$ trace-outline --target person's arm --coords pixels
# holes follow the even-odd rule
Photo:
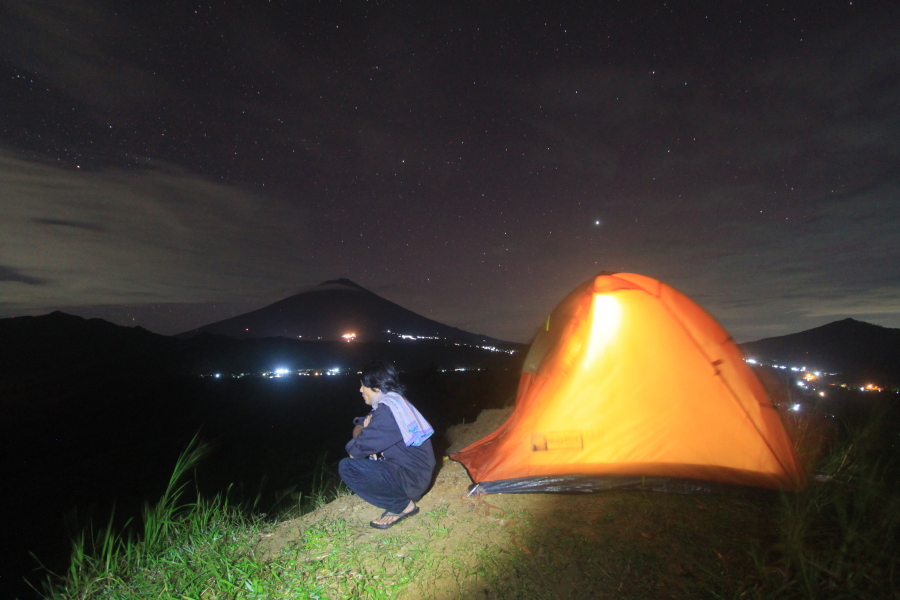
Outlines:
[[[372,418],[372,413],[370,412],[365,418],[359,417],[353,420],[355,424],[352,435],[352,438],[356,438],[361,433],[364,428],[368,426]]]
[[[365,417],[357,417],[353,419],[354,427],[352,433],[352,440],[345,445],[345,449],[350,457],[351,458],[355,457],[350,453],[350,448],[353,441],[360,434],[364,427],[368,424],[371,419],[371,413]]]
[[[362,430],[359,435],[350,441],[345,448],[351,457],[367,456],[380,453],[399,442],[403,442],[403,437],[391,412],[387,406],[383,406],[372,412],[370,421]]]

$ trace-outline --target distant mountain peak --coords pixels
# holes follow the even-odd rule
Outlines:
[[[458,343],[473,345],[504,343],[500,340],[462,330],[427,318],[386,299],[346,278],[325,281],[307,290],[256,310],[194,329],[181,335],[188,338],[202,331],[237,338],[281,337],[305,341],[346,341],[349,336],[357,342],[382,342],[419,339],[440,340],[447,344]]]
[[[829,323],[808,331],[814,331],[821,330],[826,331],[833,330],[859,332],[872,332],[890,329],[882,326],[850,318],[847,318]]]
[[[740,344],[745,354],[758,359],[797,366],[806,365],[813,368],[834,372],[841,372],[862,378],[873,377],[880,380],[897,382],[900,375],[900,329],[885,327],[850,318],[846,318],[797,333]]]
[[[872,325],[872,324],[862,321],[848,317],[840,320],[835,321],[829,324],[853,324]]]
[[[329,280],[322,282],[319,286],[339,285],[356,289],[360,291],[372,293],[365,288],[346,278],[340,278],[333,280]]]

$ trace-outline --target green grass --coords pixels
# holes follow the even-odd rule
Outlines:
[[[760,597],[802,599],[827,598],[900,598],[900,480],[897,458],[898,434],[887,412],[865,427],[850,432],[845,441],[823,457],[819,471],[828,481],[814,482],[802,493],[784,496],[778,516],[778,537],[769,549],[754,548],[754,556],[761,576]]]
[[[273,524],[230,505],[220,496],[207,501],[181,502],[185,486],[184,477],[208,451],[194,440],[178,461],[167,489],[157,505],[144,507],[141,536],[122,535],[108,526],[96,532],[89,529],[74,541],[70,568],[65,574],[51,574],[45,583],[42,597],[50,599],[130,599],[165,598],[188,600],[278,598],[393,598],[425,564],[420,560],[396,560],[401,548],[413,547],[422,558],[425,545],[400,534],[380,538],[375,552],[354,547],[358,532],[341,519],[319,523],[305,531],[300,544],[286,550],[273,559],[262,560],[254,550],[261,535]],[[288,512],[297,514],[342,492],[339,487],[322,474],[316,493],[306,497],[297,496]]]
[[[832,478],[827,482],[812,482],[806,491],[766,502],[726,496],[692,496],[616,492],[585,499],[555,497],[541,510],[507,510],[501,523],[457,505],[440,505],[409,522],[416,524],[373,534],[363,521],[331,517],[309,524],[275,554],[261,552],[259,543],[285,516],[296,516],[341,494],[321,460],[317,491],[306,497],[290,494],[291,502],[277,519],[251,515],[220,497],[192,502],[183,502],[184,479],[207,449],[193,442],[177,463],[165,494],[155,506],[145,508],[140,536],[116,533],[109,525],[95,532],[89,530],[75,542],[69,571],[49,578],[42,595],[49,599],[129,599],[164,598],[191,600],[255,598],[427,598],[431,597],[550,598],[624,597],[787,599],[900,597],[900,486],[895,456],[900,440],[891,419],[876,419],[873,426],[853,432],[820,457],[817,471]]]

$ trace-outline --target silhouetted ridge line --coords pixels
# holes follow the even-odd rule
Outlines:
[[[900,383],[900,330],[872,324],[850,318],[846,318],[791,335],[768,338],[740,345],[747,357],[792,366],[802,366],[844,374],[857,379],[873,379],[886,383]]]
[[[346,278],[325,281],[317,286],[254,311],[203,326],[182,334],[177,337],[190,337],[203,332],[238,338],[282,337],[306,341],[325,341],[386,342],[419,339],[427,339],[457,344],[478,345],[495,345],[508,343],[483,335],[473,333],[429,319],[380,296]]]
[[[325,281],[319,284],[319,287],[323,286],[332,285],[340,285],[356,289],[363,292],[369,293],[374,295],[374,293],[367,289],[346,278],[340,278],[338,279]]]

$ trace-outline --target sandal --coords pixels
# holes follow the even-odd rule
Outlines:
[[[381,515],[381,518],[386,517],[400,517],[388,524],[375,523],[374,521],[370,522],[371,527],[379,529],[387,529],[407,518],[416,515],[419,511],[419,507],[415,506],[409,513],[394,513],[387,510]]]

